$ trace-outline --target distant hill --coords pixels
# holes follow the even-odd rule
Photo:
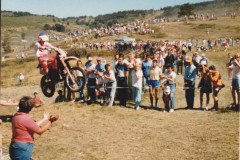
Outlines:
[[[172,6],[161,8],[157,10],[132,10],[115,12],[110,14],[99,15],[95,17],[89,16],[80,16],[63,18],[59,18],[53,15],[38,15],[27,12],[19,11],[1,11],[1,37],[2,41],[6,32],[10,35],[11,39],[10,40],[12,48],[18,51],[22,51],[26,48],[31,47],[36,40],[38,33],[43,30],[44,25],[55,26],[53,25],[60,24],[66,26],[66,33],[70,30],[82,30],[90,28],[111,26],[116,23],[123,24],[128,23],[132,21],[142,20],[152,22],[152,20],[160,18],[166,18],[172,21],[178,20],[178,15],[179,9],[181,5],[175,5],[177,6]],[[240,0],[215,0],[213,1],[190,4],[194,7],[193,12],[196,14],[206,14],[218,16],[224,16],[229,14],[235,12],[240,15]],[[56,34],[66,34],[50,30],[46,30],[46,32]],[[27,43],[23,42],[21,37],[24,33]],[[156,31],[158,26],[153,26]],[[233,30],[238,29],[236,26]],[[141,39],[142,37],[138,37]]]
[[[204,14],[208,13],[210,15],[214,14],[216,16],[223,16],[232,12],[236,12],[240,13],[240,1],[238,0],[215,0],[213,1],[202,2],[198,3],[192,4],[194,9],[195,10],[193,10],[195,14]],[[163,14],[162,13],[161,17],[173,18],[177,18],[179,10],[179,9],[181,5],[177,5],[175,6],[171,6],[162,8]]]
[[[159,10],[131,10],[115,12],[110,14],[99,15],[95,17],[89,16],[81,16],[62,18],[63,19],[53,16],[55,15],[40,15],[32,14],[28,12],[5,11],[1,11],[2,17],[14,17],[31,16],[35,16],[50,17],[54,19],[59,22],[60,21],[64,21],[69,22],[73,24],[79,25],[85,28],[85,27],[89,27],[91,28],[105,26],[110,26],[116,23],[125,23],[130,21],[139,20],[146,20],[146,16],[149,19],[160,18],[177,19],[178,15],[179,9],[181,5],[176,5],[174,6],[168,6],[163,8],[159,8]],[[210,15],[214,14],[216,16],[222,16],[228,14],[232,12],[236,12],[240,13],[240,1],[238,0],[215,0],[213,1],[201,2],[199,3],[191,4],[194,8],[193,12],[196,14],[204,14],[208,13]]]

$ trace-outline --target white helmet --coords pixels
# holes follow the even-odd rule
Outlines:
[[[49,41],[49,37],[43,32],[40,32],[40,33],[38,37],[39,42],[40,40],[45,41]]]

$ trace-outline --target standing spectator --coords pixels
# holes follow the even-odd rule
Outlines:
[[[205,92],[206,95],[206,105],[205,110],[208,110],[210,99],[210,93],[212,93],[212,84],[211,79],[208,68],[203,65],[201,65],[199,66],[199,70],[201,78],[201,79],[198,85],[198,88],[200,88],[200,109],[202,109],[203,103],[203,96]]]
[[[197,68],[193,65],[192,60],[192,58],[190,57],[188,57],[185,62],[187,63],[186,66],[184,78],[184,82],[185,96],[187,104],[186,110],[187,109],[193,109],[194,105],[195,87],[196,69]]]
[[[206,66],[208,66],[208,59],[207,59],[205,54],[202,54],[202,58],[200,59],[199,64]]]
[[[158,58],[157,57],[158,63],[159,68],[163,71],[163,68],[165,64],[165,61],[163,57],[163,53],[161,51]]]
[[[131,75],[132,70],[133,71],[135,63],[136,65],[136,60],[134,54],[133,53],[128,56],[128,60],[126,64],[128,65],[129,71],[129,75]],[[128,91],[129,95],[132,95],[132,87],[131,89],[132,85],[132,77],[130,76],[128,78],[128,87],[129,87]],[[131,96],[130,100],[132,98]]]
[[[149,76],[149,70],[152,66],[152,61],[149,54],[147,54],[144,61],[143,61],[142,65],[143,77],[144,75],[143,84],[144,88],[145,86],[148,82]]]
[[[215,66],[213,65],[212,65],[209,67],[210,77],[213,83],[213,92],[214,106],[210,109],[213,110],[218,110],[218,94],[221,89],[225,86],[222,82],[220,73],[218,72],[220,71],[217,71]]]
[[[95,74],[97,75],[97,88],[96,88],[99,92],[100,103],[102,106],[105,100],[104,97],[105,97],[104,94],[105,96],[104,89],[103,80],[102,75],[103,77],[103,73],[105,70],[105,66],[106,65],[102,64],[102,57],[98,57],[97,60],[97,64],[95,68],[96,72],[95,70]]]
[[[95,66],[97,66],[91,61],[93,60],[92,57],[88,57],[88,63],[86,63],[86,71],[88,80],[87,83],[87,87],[88,95],[90,99],[89,98],[89,103],[92,103],[96,101],[96,96],[95,92],[96,84]]]
[[[19,159],[20,160],[30,160],[32,155],[34,139],[33,134],[36,133],[40,135],[49,129],[51,125],[56,119],[51,118],[51,116],[49,119],[49,113],[45,113],[40,121],[36,122],[31,118],[30,119],[29,112],[31,111],[35,104],[34,99],[28,96],[25,96],[20,99],[19,105],[19,109],[12,119],[12,138],[11,143],[9,149],[9,151],[11,159],[15,160]]]
[[[174,49],[170,48],[168,49],[168,53],[166,57],[165,58],[165,62],[164,67],[171,65],[174,66],[174,63],[175,59],[173,54],[173,50]],[[165,68],[164,69],[165,71]]]
[[[201,58],[198,54],[198,52],[194,52],[192,60],[193,60],[193,64],[196,66],[197,74],[198,74],[199,63]]]
[[[177,57],[177,73],[178,75],[182,74],[183,70],[183,64],[184,60],[183,62],[183,56],[181,52],[180,51]]]
[[[117,86],[119,87],[118,90],[118,96],[120,103],[120,107],[126,107],[126,103],[128,98],[128,79],[129,69],[126,63],[123,62],[123,58],[121,55],[118,59],[118,63],[115,68],[117,73]]]
[[[189,40],[187,46],[188,46],[188,50],[190,53],[192,49],[192,45],[193,45],[191,40]]]
[[[228,67],[230,66],[228,65],[233,58],[229,52],[228,55],[226,65],[228,72],[228,79],[230,80],[232,78],[233,74],[233,68],[232,67]]]
[[[79,92],[79,95],[78,102],[80,102],[80,103],[84,102],[84,98],[85,100],[84,95],[83,89],[85,87],[82,87],[82,88]],[[82,72],[78,72],[77,74],[79,83],[82,85],[83,85],[83,81],[82,76],[83,78]],[[84,67],[81,60],[78,60],[76,66],[83,69],[84,71]]]
[[[140,109],[140,105],[142,92],[142,81],[143,73],[140,67],[140,64],[136,64],[134,67],[134,69],[131,74],[132,78],[133,95],[133,99],[135,104],[135,108],[136,110]]]
[[[239,91],[240,93],[240,53],[238,53],[238,55],[237,53],[231,61],[230,60],[229,67],[233,68],[232,85],[232,94],[233,102],[232,107],[236,109],[237,110],[239,110],[240,95]],[[237,94],[237,99],[236,97]]]
[[[19,85],[24,85],[24,80],[25,78],[23,74],[21,72],[18,77],[19,83]]]
[[[108,106],[111,107],[113,104],[115,96],[116,88],[116,81],[115,74],[113,70],[111,70],[111,68],[110,64],[106,64],[105,67],[105,71],[103,75],[103,77],[105,85],[107,96],[108,98],[109,96],[109,102]]]
[[[162,75],[162,70],[158,67],[158,63],[157,60],[154,59],[153,62],[153,64],[149,71],[149,92],[150,96],[151,108],[153,107],[153,97],[155,97],[155,107],[157,107],[158,99],[158,90],[160,83],[160,79]]]
[[[34,99],[35,102],[35,106],[36,108],[41,107],[44,103],[40,96],[38,95],[38,91],[34,91],[33,95],[34,95],[33,101]]]
[[[173,70],[173,66],[170,65],[166,67],[166,71],[164,72],[164,76],[161,78],[166,80],[166,85],[169,86],[170,90],[170,108],[169,112],[174,112],[174,95],[176,88],[176,74]],[[163,92],[163,101],[166,103],[167,103],[169,102],[165,102],[164,96],[165,96]],[[166,107],[166,105],[165,103],[165,107]],[[167,109],[167,108],[164,108],[166,109]]]

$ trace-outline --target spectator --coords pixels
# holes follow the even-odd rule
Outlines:
[[[88,57],[88,63],[87,61],[85,68],[86,66],[86,71],[88,80],[87,83],[87,87],[88,95],[90,98],[88,102],[91,103],[95,102],[96,100],[95,88],[96,86],[96,80],[95,69],[96,65],[91,61],[93,60],[92,57]]]
[[[105,70],[105,66],[106,65],[102,64],[102,57],[98,57],[97,60],[97,64],[95,68],[96,72],[95,70],[95,73],[97,77],[97,86],[96,90],[97,89],[99,93],[99,96],[98,96],[100,99],[100,103],[102,106],[105,100],[105,98],[104,94],[105,96],[104,89],[103,80],[102,75],[103,77],[103,73]]]
[[[84,95],[83,89],[85,87],[82,87],[82,88],[79,92],[79,98],[77,99],[79,103],[80,101],[80,103],[84,102],[84,98],[85,100]],[[82,80],[83,77],[82,72],[78,72],[77,74],[78,78],[80,84],[83,85],[83,78]],[[77,63],[77,67],[82,68],[84,71],[84,68],[81,60],[78,60]]]
[[[182,74],[182,73],[183,69],[182,71],[183,67],[183,61],[184,63],[183,58],[183,56],[181,52],[180,51],[177,57],[177,73],[178,75]]]
[[[222,82],[220,73],[218,72],[220,71],[217,71],[215,66],[213,65],[212,65],[209,67],[210,77],[213,83],[213,92],[214,106],[210,109],[213,110],[218,110],[218,94],[221,89],[225,86]]]
[[[149,70],[152,66],[152,59],[151,61],[150,56],[148,53],[145,57],[145,59],[142,64],[142,69],[144,78],[143,80],[143,84],[144,88],[145,86],[148,82],[149,76]]]
[[[194,52],[192,59],[193,63],[196,67],[197,73],[198,75],[198,71],[199,65],[201,58],[198,54],[198,52]]]
[[[230,60],[229,67],[233,68],[232,85],[232,95],[233,101],[232,108],[236,108],[234,109],[239,110],[240,94],[239,95],[240,89],[240,53],[238,53],[238,55],[237,53],[231,61]],[[236,97],[237,95],[237,99]]]
[[[56,103],[64,102],[66,99],[64,95],[63,94],[62,90],[58,90],[58,95],[55,100],[55,104]]]
[[[131,74],[132,78],[133,95],[133,99],[135,104],[135,108],[136,110],[140,109],[140,105],[142,92],[142,81],[143,73],[140,67],[140,64],[136,64],[134,67],[134,69]]]
[[[118,96],[120,103],[120,107],[126,107],[126,103],[128,98],[128,85],[127,78],[128,80],[129,69],[126,63],[123,62],[123,58],[121,55],[118,59],[118,63],[115,68],[117,73],[117,86],[119,87],[118,90]]]
[[[226,65],[228,72],[228,79],[230,80],[232,78],[233,74],[233,68],[232,67],[228,67],[230,66],[228,65],[233,58],[229,52],[228,55]]]
[[[174,64],[175,59],[173,53],[173,49],[172,48],[168,48],[168,52],[167,50],[168,53],[164,60],[165,60],[164,68],[165,67],[171,65],[173,66]],[[164,69],[165,71],[165,68]]]
[[[158,63],[157,60],[154,59],[153,62],[153,64],[149,71],[149,82],[148,80],[149,88],[150,100],[151,104],[151,108],[153,108],[153,97],[155,97],[155,107],[157,107],[158,99],[158,90],[160,83],[160,79],[162,75],[162,70],[158,67]]]
[[[200,59],[199,64],[206,66],[208,66],[208,59],[207,59],[205,54],[202,54],[202,58]]]
[[[23,74],[21,72],[18,77],[19,83],[19,85],[24,85],[24,80],[25,78]]]
[[[159,55],[158,59],[157,57],[158,63],[159,68],[163,71],[163,68],[165,64],[165,61],[163,57],[163,53],[161,52]]]
[[[185,96],[187,104],[187,105],[186,109],[193,109],[194,105],[195,87],[196,69],[197,68],[193,65],[192,60],[192,58],[190,57],[188,57],[185,62],[186,62],[186,66],[184,78],[184,82]]]
[[[36,108],[41,107],[44,103],[40,96],[38,95],[38,91],[34,91],[33,95],[34,95],[33,99],[35,102],[35,106]]]
[[[109,102],[108,106],[111,107],[113,104],[115,96],[116,88],[116,80],[115,75],[113,70],[111,70],[111,68],[110,64],[106,64],[105,67],[105,71],[103,75],[104,83],[105,83],[106,93],[107,97],[109,97]]]
[[[36,133],[40,135],[49,129],[51,125],[56,119],[49,118],[49,113],[44,113],[43,117],[40,121],[36,122],[32,119],[30,118],[29,113],[31,111],[35,104],[34,99],[28,96],[24,96],[26,97],[21,98],[19,104],[19,110],[14,116],[12,119],[12,138],[11,143],[9,148],[10,158],[14,160],[18,159],[23,160],[30,160],[31,158],[33,147],[34,139],[33,134]]]
[[[199,70],[201,78],[201,79],[198,85],[198,88],[200,88],[200,109],[202,109],[203,103],[203,96],[205,92],[206,95],[206,105],[205,110],[208,110],[210,99],[210,93],[212,93],[212,84],[211,79],[208,68],[203,65],[201,65],[199,66]]]
[[[170,65],[166,67],[166,71],[164,72],[164,76],[161,78],[166,80],[166,83],[165,81],[166,86],[165,87],[169,86],[170,90],[170,94],[169,92],[170,96],[170,108],[169,112],[174,112],[174,95],[176,88],[176,74],[173,70],[174,67]],[[166,103],[169,103],[169,102],[166,102],[164,96],[165,96],[163,92],[163,101]],[[165,104],[165,110],[168,110],[168,108],[166,108],[167,105]]]

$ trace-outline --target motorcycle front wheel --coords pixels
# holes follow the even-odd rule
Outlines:
[[[74,67],[69,69],[70,74],[67,73],[65,81],[65,83],[68,89],[73,92],[77,92],[83,89],[86,83],[86,76],[85,72],[82,68],[76,67]]]
[[[55,91],[55,85],[53,81],[46,75],[44,75],[41,79],[41,85],[40,83],[41,89],[43,93],[46,97],[52,97],[54,95]]]

